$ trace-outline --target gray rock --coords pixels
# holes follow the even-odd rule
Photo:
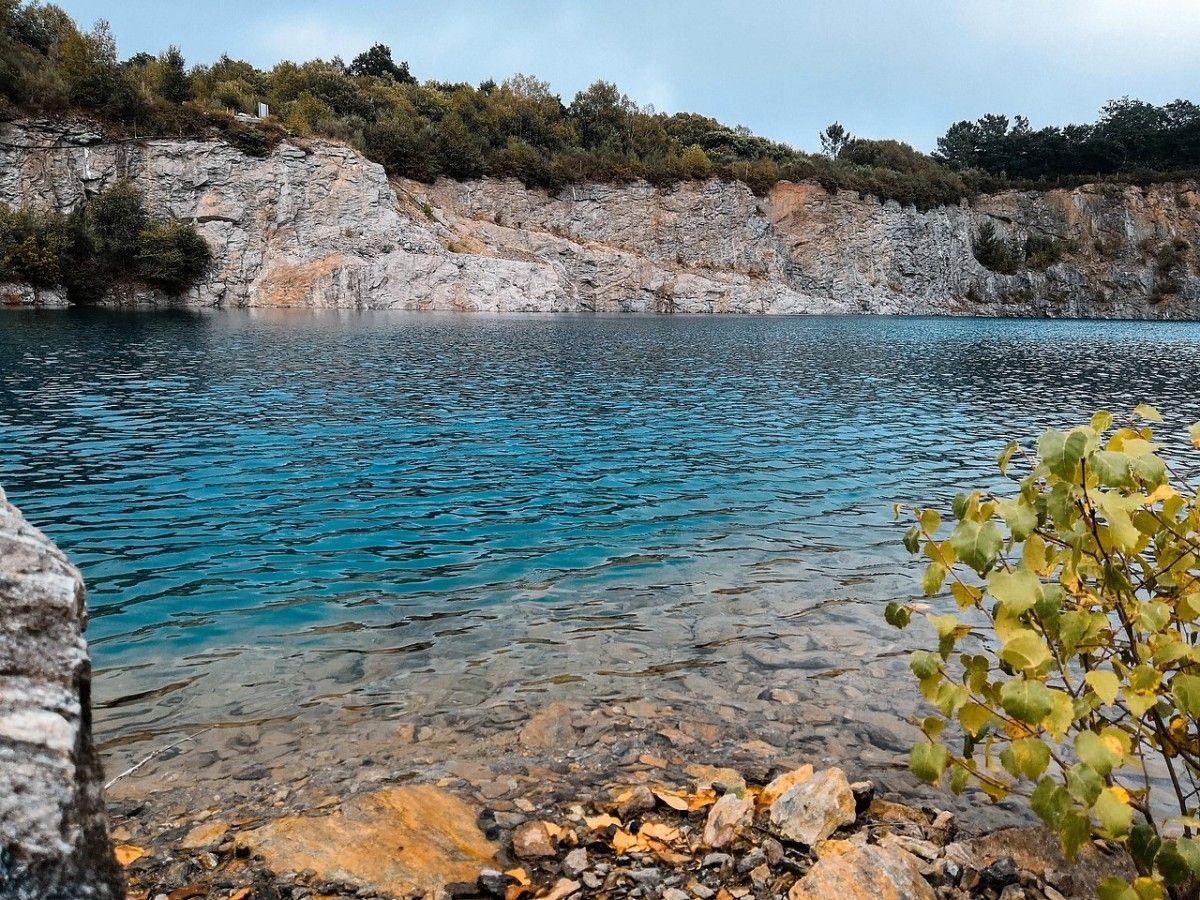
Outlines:
[[[845,775],[840,769],[831,768],[816,773],[810,778],[790,788],[773,801],[769,809],[769,822],[773,831],[782,838],[811,846],[826,838],[840,827],[855,822],[855,799]]]
[[[752,824],[754,813],[754,799],[750,796],[740,797],[732,793],[726,793],[710,809],[705,825],[702,838],[705,845],[715,849],[719,849],[728,845],[738,837],[745,828]]]
[[[589,868],[589,864],[587,850],[581,847],[573,850],[567,854],[563,861],[562,866],[563,873],[571,878],[576,878]]]
[[[21,516],[0,491],[0,669],[4,674],[0,688],[0,859],[8,859],[0,873],[0,894],[11,900],[118,900],[125,892],[112,852],[103,800],[103,776],[90,731],[90,666],[84,634],[86,623],[84,580],[61,551]]]
[[[509,875],[494,869],[486,868],[480,872],[478,880],[480,888],[486,893],[496,896],[505,896],[508,885],[515,882]]]
[[[643,886],[653,886],[659,884],[662,880],[662,874],[660,869],[656,868],[647,868],[643,869],[632,869],[626,872],[627,877],[636,883]]]
[[[765,852],[761,849],[755,849],[738,860],[735,868],[738,874],[745,874],[758,867],[766,862],[766,857]]]

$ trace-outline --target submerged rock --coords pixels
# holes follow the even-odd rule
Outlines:
[[[113,900],[124,897],[119,870],[113,855],[103,801],[103,776],[90,731],[91,672],[84,635],[86,620],[84,581],[59,549],[21,516],[0,491],[0,670],[5,674],[0,683],[0,895],[8,900]]]
[[[320,879],[350,883],[372,892],[404,896],[415,891],[434,892],[451,883],[475,883],[485,869],[495,869],[498,847],[486,838],[475,823],[479,812],[457,797],[431,786],[404,786],[362,795],[345,802],[332,815],[312,817],[285,817],[239,836],[239,843],[262,857],[276,873],[311,871]]]

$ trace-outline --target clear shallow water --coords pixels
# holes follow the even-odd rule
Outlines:
[[[1200,325],[863,318],[505,317],[414,314],[7,312],[0,318],[0,485],[79,565],[88,580],[99,736],[115,747],[197,725],[353,709],[381,717],[467,709],[524,696],[637,697],[667,686],[678,696],[751,695],[763,685],[812,681],[813,703],[856,705],[864,716],[904,717],[908,695],[902,640],[879,621],[882,602],[914,592],[914,581],[889,513],[892,501],[941,499],[990,477],[991,461],[1001,444],[1101,406],[1122,410],[1144,400],[1178,411],[1180,423],[1200,418]]]

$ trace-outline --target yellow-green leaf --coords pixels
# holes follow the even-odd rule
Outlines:
[[[1109,670],[1092,670],[1085,675],[1085,681],[1106,705],[1112,705],[1116,698],[1119,685],[1119,678],[1115,673]]]
[[[968,702],[959,711],[958,716],[964,730],[973,737],[978,737],[983,730],[991,720],[992,714],[987,708],[980,704],[973,702]]]
[[[945,567],[936,562],[931,562],[926,569],[922,581],[922,588],[926,596],[934,596],[940,591],[945,579],[947,573]]]
[[[987,580],[988,592],[1003,605],[1005,611],[1013,615],[1020,615],[1033,607],[1042,595],[1042,585],[1037,576],[1027,568],[1019,568],[1010,572],[998,570],[989,574]]]
[[[1024,629],[1016,634],[1005,643],[999,655],[1001,659],[1009,664],[1014,671],[1034,669],[1050,659],[1050,652],[1043,638],[1032,630]]]
[[[1003,684],[1001,688],[1001,705],[1008,714],[1022,722],[1033,725],[1039,724],[1051,711],[1053,707],[1052,692],[1040,681],[1017,678]]]
[[[1076,481],[1078,477],[1079,465],[1087,448],[1087,437],[1082,431],[1074,431],[1069,434],[1051,429],[1043,433],[1038,442],[1038,453],[1051,472],[1066,481]]]
[[[910,769],[917,778],[930,783],[936,783],[946,769],[948,762],[948,751],[944,745],[924,742],[915,745],[912,749],[910,756]]]
[[[1016,441],[1010,441],[1001,452],[997,459],[999,469],[1002,475],[1007,475],[1008,467],[1012,457],[1018,449],[1018,445]]]
[[[990,521],[980,523],[969,520],[963,520],[958,523],[950,539],[958,559],[981,575],[987,572],[994,564],[1003,542],[1003,536],[995,523]]]
[[[1094,732],[1085,730],[1077,734],[1074,742],[1076,753],[1080,760],[1088,765],[1102,777],[1107,777],[1122,760],[1122,756],[1110,743]]]
[[[1200,676],[1185,674],[1176,674],[1171,680],[1170,687],[1177,706],[1181,711],[1194,718],[1200,718]]]
[[[1104,831],[1109,837],[1118,838],[1127,834],[1131,828],[1133,810],[1126,800],[1113,788],[1104,788],[1094,805],[1093,809]]]
[[[1147,404],[1139,404],[1134,409],[1134,415],[1149,421],[1158,422],[1163,422],[1162,416],[1154,406]]]
[[[1015,776],[1022,776],[1032,781],[1038,779],[1048,766],[1050,755],[1049,747],[1041,740],[1036,738],[1026,738],[1012,741],[1002,754],[1006,769]]]

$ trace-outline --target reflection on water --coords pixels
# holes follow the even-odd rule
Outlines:
[[[866,743],[892,751],[889,724],[909,711],[903,640],[879,621],[882,601],[913,592],[913,579],[889,518],[892,501],[938,499],[986,478],[999,445],[1098,406],[1121,409],[1144,399],[1196,419],[1200,328],[1194,325],[866,318],[505,317],[401,314],[25,312],[0,316],[0,481],[16,503],[73,557],[89,581],[99,738],[117,753],[151,736],[210,723],[355,710],[377,717],[448,714],[541,695],[613,700],[662,693],[679,705],[725,696],[753,699],[764,687],[786,685],[807,701],[789,715],[821,722],[815,711],[852,707]]]

